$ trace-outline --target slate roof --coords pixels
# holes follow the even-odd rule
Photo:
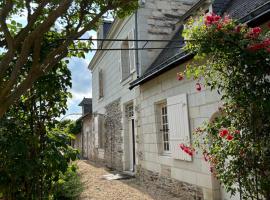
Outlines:
[[[109,32],[112,25],[112,22],[110,21],[104,21],[103,24],[103,35],[104,39],[108,37],[107,36]]]
[[[252,20],[256,20],[256,17],[263,14],[267,14],[269,19],[270,4],[270,0],[216,0],[213,4],[213,12],[221,14],[225,12],[234,18],[239,19],[242,23],[247,22],[252,22]],[[180,49],[164,49],[157,58],[150,66],[143,75],[131,83],[129,89],[131,89],[138,85],[142,84],[175,67],[193,57],[193,55]],[[183,28],[182,24],[172,39],[173,40],[179,40],[179,43],[174,41],[168,43],[167,47],[171,47],[179,45],[179,44],[184,45],[183,39],[181,35]]]
[[[91,104],[92,106],[92,98],[84,98],[80,103],[78,106],[90,105]]]

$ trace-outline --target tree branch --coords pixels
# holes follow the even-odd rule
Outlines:
[[[13,37],[12,37],[10,32],[8,28],[6,23],[6,19],[9,13],[12,9],[13,8],[13,4],[12,0],[7,0],[6,3],[0,11],[0,23],[3,34],[4,32],[5,39],[7,43],[7,45],[9,49],[13,48]]]

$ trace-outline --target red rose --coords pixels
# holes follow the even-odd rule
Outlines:
[[[219,23],[217,26],[217,29],[220,30],[221,30],[223,26],[221,26],[223,25]]]
[[[233,140],[234,137],[233,136],[229,134],[230,135],[227,135],[226,139],[229,141]]]
[[[220,20],[222,18],[218,15],[216,15],[212,18],[214,18],[214,22],[215,20],[216,22]]]
[[[181,73],[177,73],[177,79],[180,81],[184,79],[184,77],[183,73],[179,72]]]
[[[186,153],[191,156],[193,156],[194,151],[195,150],[191,148],[184,145],[185,144],[181,144],[179,145],[182,150]]]
[[[240,134],[240,131],[239,130],[235,130],[234,133],[236,134]]]
[[[263,48],[264,48],[264,44],[263,43],[259,43],[257,44],[253,44],[248,46],[247,49],[251,51],[257,51]]]
[[[248,34],[248,37],[253,38],[257,38],[260,34],[262,31],[260,27],[255,27],[251,29]]]
[[[219,133],[219,136],[223,138],[224,137],[228,135],[229,133],[230,132],[226,129],[221,129]]]
[[[252,28],[252,33],[256,34],[260,34],[262,30],[261,29],[260,27],[256,27]]]
[[[182,150],[184,150],[185,146],[184,144],[181,144],[179,145]]]
[[[209,160],[209,157],[207,153],[205,152],[203,153],[204,159],[206,162]]]
[[[235,32],[240,33],[242,28],[242,27],[243,26],[239,25],[235,28]]]
[[[201,91],[202,87],[201,89],[201,84],[200,83],[196,83],[196,89],[197,91]]]
[[[266,47],[270,46],[270,38],[268,38],[264,40],[263,43],[264,47]]]

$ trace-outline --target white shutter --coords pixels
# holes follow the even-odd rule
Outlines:
[[[135,50],[129,50],[129,57],[130,63],[129,61],[130,67],[130,73],[134,72],[135,70],[136,63],[135,54]],[[135,36],[134,38],[134,29],[131,29],[133,30],[129,32],[128,39],[130,40],[134,40]],[[135,47],[135,41],[129,41],[129,47],[130,49],[134,49]]]
[[[184,143],[182,144],[189,145],[190,145],[190,136],[189,123],[188,114],[187,95],[185,94],[181,94],[167,99],[168,122],[169,128],[170,148],[172,153],[172,157],[175,159],[179,159],[183,160],[190,161],[192,160],[191,156],[188,155],[180,149],[179,144]]]
[[[98,121],[99,123],[98,116],[95,116],[94,119],[94,129],[95,143],[95,147],[98,148],[99,144],[98,138],[100,137],[98,135],[99,131],[99,125]]]
[[[120,83],[123,79],[123,74],[122,69],[123,71],[122,66],[122,61],[121,60],[122,54],[120,49],[118,55],[119,57],[118,61],[119,63],[120,78]]]

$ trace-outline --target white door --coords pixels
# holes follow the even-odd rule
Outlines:
[[[128,121],[128,137],[129,155],[129,170],[132,172],[136,171],[135,170],[135,136],[135,124],[134,117],[133,104],[131,104],[126,107],[126,114]]]

